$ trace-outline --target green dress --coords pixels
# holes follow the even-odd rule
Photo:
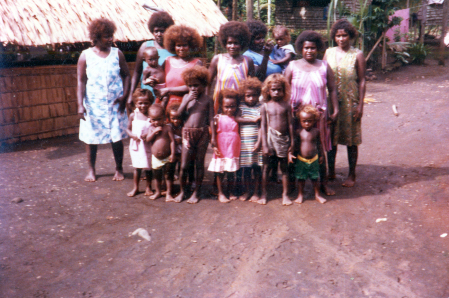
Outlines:
[[[361,134],[361,121],[359,120],[354,122],[353,117],[356,111],[359,101],[359,88],[357,80],[356,57],[359,51],[359,50],[352,47],[338,63],[336,57],[337,47],[328,48],[326,55],[327,60],[335,75],[338,94],[339,110],[339,115],[334,130],[333,145],[336,146],[338,144],[349,146],[356,146],[360,145],[362,141]]]

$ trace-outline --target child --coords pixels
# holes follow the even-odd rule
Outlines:
[[[165,81],[165,72],[161,65],[160,67],[158,64],[159,55],[157,49],[154,47],[147,47],[144,52],[144,60],[148,65],[143,71],[143,83],[150,86],[154,88],[155,95],[160,96],[158,91],[166,86]],[[159,100],[163,100],[160,97]]]
[[[225,89],[220,92],[218,99],[221,114],[215,116],[215,122],[217,145],[213,147],[214,151],[214,154],[209,166],[208,170],[218,173],[217,174],[218,200],[223,203],[227,203],[231,200],[237,200],[234,174],[239,168],[239,162],[241,142],[239,132],[239,126],[235,119],[240,100],[238,91],[231,89]],[[225,171],[227,173],[228,183],[228,191],[230,194],[230,200],[224,195],[223,188],[223,180]]]
[[[190,203],[197,203],[199,199],[199,192],[204,176],[204,160],[210,138],[209,131],[209,124],[211,129],[212,135],[211,144],[216,147],[215,132],[213,117],[214,115],[212,99],[205,92],[209,82],[209,73],[206,67],[199,66],[195,66],[185,70],[181,75],[189,90],[188,94],[184,95],[182,102],[177,112],[178,117],[185,112],[187,115],[182,132],[181,176],[180,183],[181,193],[172,201],[181,202],[186,193],[186,180],[191,160],[195,162],[196,171],[195,180],[195,187],[191,196],[187,202]]]
[[[273,37],[276,42],[273,52],[274,52],[274,59],[269,61],[275,64],[277,64],[282,67],[283,72],[291,60],[292,61],[296,54],[294,47],[289,43],[291,39],[290,34],[287,28],[283,26],[275,26],[272,33]]]
[[[143,140],[148,132],[150,125],[148,114],[149,109],[154,99],[153,95],[150,90],[137,88],[133,94],[133,101],[136,108],[133,113],[130,114],[128,123],[127,132],[130,138],[129,150],[134,170],[133,182],[134,188],[127,195],[131,197],[136,195],[138,192],[139,185],[142,169],[146,169],[146,175],[147,185],[145,195],[148,196],[152,194],[151,187],[152,172],[151,171],[151,146]]]
[[[239,115],[235,118],[240,125],[241,146],[240,157],[240,167],[243,171],[244,183],[244,189],[243,194],[239,196],[242,201],[246,200],[249,196],[251,185],[254,185],[254,190],[253,195],[250,200],[252,202],[257,202],[260,198],[260,181],[262,174],[262,170],[261,169],[263,165],[262,155],[259,151],[260,147],[259,131],[260,112],[262,105],[259,101],[262,85],[260,81],[256,78],[250,78],[243,82],[240,91],[245,101],[239,105]],[[254,175],[254,180],[251,179],[253,173]]]
[[[319,191],[319,184],[318,180],[319,176],[319,164],[323,164],[324,160],[324,151],[320,139],[320,130],[315,128],[315,124],[320,115],[317,109],[311,105],[305,105],[302,109],[297,112],[297,116],[300,120],[302,128],[298,129],[298,134],[300,140],[299,153],[296,158],[290,151],[289,154],[289,163],[293,163],[293,159],[297,159],[295,163],[295,175],[299,182],[299,191],[297,199],[293,202],[300,204],[303,202],[303,191],[306,179],[311,179],[313,184],[315,195],[315,199],[322,204],[327,200],[320,196]]]
[[[165,169],[165,174],[167,190],[166,193],[166,201],[173,201],[172,193],[173,175],[174,173],[173,164],[175,157],[175,143],[173,131],[170,125],[166,124],[164,109],[160,104],[155,104],[150,107],[149,112],[150,121],[152,126],[152,129],[146,137],[146,141],[151,143],[152,159],[152,164],[153,174],[156,180],[156,191],[154,195],[149,198],[155,200],[156,199],[161,196],[161,187],[163,172],[164,167]]]
[[[282,205],[291,205],[292,203],[287,194],[288,188],[288,152],[291,152],[294,146],[291,108],[288,102],[289,98],[289,85],[285,78],[280,74],[272,74],[265,80],[262,91],[265,102],[261,110],[262,132],[262,140],[264,160],[262,183],[262,194],[261,199],[257,202],[261,204],[266,204],[267,190],[267,181],[270,159],[276,159],[279,161],[282,174],[282,183],[283,187],[282,200]]]
[[[177,114],[177,110],[179,109],[180,105],[181,104],[175,103],[167,107],[166,114],[166,115],[169,120],[169,124],[172,128],[174,136],[175,142],[175,163],[174,167],[176,170],[176,165],[180,163],[181,158],[182,146],[182,128],[183,126],[182,121],[182,117]],[[177,180],[177,178],[174,179]]]

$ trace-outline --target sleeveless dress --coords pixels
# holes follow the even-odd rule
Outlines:
[[[157,49],[159,55],[158,64],[159,65],[161,66],[163,64],[167,57],[174,56],[176,55],[171,53],[168,50],[164,49]],[[141,84],[141,88],[150,90],[153,94],[154,97],[155,95],[152,87],[148,85],[144,85],[143,82],[143,71],[142,74],[140,78]],[[146,46],[149,47],[154,47],[154,40],[150,40],[146,42]],[[144,70],[148,65],[145,60],[143,60],[142,65],[142,69]]]
[[[295,112],[304,105],[311,105],[321,111],[321,116],[317,124],[317,128],[320,130],[321,142],[325,151],[329,151],[332,149],[330,128],[327,123],[328,116],[327,101],[327,62],[323,60],[321,66],[317,69],[313,71],[303,71],[296,67],[292,67],[291,94],[291,101],[290,101],[293,112]]]
[[[221,156],[219,157],[214,154],[209,166],[208,170],[214,172],[236,172],[239,168],[239,162],[240,150],[241,142],[239,134],[239,126],[234,117],[230,117],[222,114],[215,116],[218,117],[217,122],[217,143]]]
[[[253,152],[254,147],[258,139],[259,129],[259,124],[249,123],[247,124],[240,124],[241,149],[240,154],[240,167],[251,167],[255,164],[259,166],[263,166],[262,153],[260,152]],[[249,106],[242,102],[239,107],[241,114],[241,118],[254,118],[260,116],[260,112],[262,104],[258,103],[254,106]]]
[[[106,58],[102,58],[95,54],[92,48],[83,51],[86,57],[86,69],[87,79],[85,96],[83,100],[83,104],[86,110],[85,115],[85,120],[80,120],[79,139],[87,144],[102,144],[114,142],[127,138],[126,130],[128,123],[128,118],[126,112],[121,113],[118,111],[119,105],[113,103],[117,98],[123,95],[123,83],[120,74],[120,69],[118,52],[117,48],[112,47],[109,54]]]
[[[352,47],[350,49],[341,60],[337,63],[336,55],[337,47],[327,49],[326,58],[335,75],[337,88],[338,92],[339,112],[338,118],[335,126],[333,144],[335,145],[339,144],[349,146],[357,146],[362,143],[361,128],[361,120],[353,122],[353,117],[359,102],[359,87],[357,82],[356,57],[359,51]]]
[[[134,168],[147,169],[151,170],[151,145],[140,138],[141,135],[148,133],[151,125],[149,119],[145,120],[136,119],[136,116],[132,123],[132,133],[138,136],[140,140],[136,141],[132,138],[130,138],[129,150],[132,162],[132,165]],[[136,114],[141,112],[137,109],[133,112]]]
[[[192,61],[181,67],[174,67],[171,63],[173,57],[167,57],[165,64],[166,83],[166,87],[177,87],[185,85],[185,83],[181,75],[184,70],[192,67],[196,65],[199,60],[198,58],[192,59]],[[170,94],[168,103],[167,107],[172,104],[176,102],[181,104],[183,96],[174,95]]]
[[[248,66],[246,58],[239,64],[231,64],[227,62],[223,54],[219,54],[218,57],[216,83],[213,97],[215,104],[215,113],[218,109],[218,96],[221,91],[226,88],[238,90],[242,82],[247,79],[248,75]]]

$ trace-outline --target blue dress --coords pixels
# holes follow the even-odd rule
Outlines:
[[[123,83],[120,74],[120,68],[118,52],[117,48],[112,47],[109,54],[106,58],[102,58],[95,54],[91,48],[84,51],[86,58],[86,69],[87,79],[85,96],[83,102],[86,111],[84,116],[85,120],[80,119],[80,125],[79,136],[80,140],[87,144],[102,144],[116,142],[128,137],[126,130],[128,123],[128,118],[126,112],[121,113],[118,111],[119,105],[113,103],[117,98],[123,95]]]
[[[260,66],[260,63],[261,65],[264,56],[251,50],[247,50],[243,55],[250,57],[253,61],[255,66]],[[266,76],[267,77],[272,74],[277,73],[282,73],[282,67],[273,63],[269,61],[268,60]],[[273,50],[269,57],[270,58],[274,60],[274,52]]]
[[[164,49],[157,49],[159,55],[158,64],[160,67],[165,62],[166,58],[171,56],[175,56],[175,54],[170,53],[168,50]],[[148,85],[144,85],[143,82],[143,71],[140,79],[141,83],[141,88],[150,90],[153,94],[154,97],[155,95],[152,87]],[[149,47],[154,47],[154,40],[150,40],[146,42],[146,46]],[[148,65],[145,61],[146,60],[143,60],[142,67],[143,67],[142,70],[144,70]]]

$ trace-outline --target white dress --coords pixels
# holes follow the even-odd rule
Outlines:
[[[143,134],[149,133],[151,124],[149,119],[147,120],[142,120],[136,119],[136,115],[132,123],[132,133],[138,136],[140,140],[136,141],[131,137],[130,140],[129,149],[133,167],[141,169],[152,169],[151,162],[151,156],[152,158],[151,149],[151,145],[147,142],[145,142],[139,137]],[[135,114],[140,112],[136,108]]]

